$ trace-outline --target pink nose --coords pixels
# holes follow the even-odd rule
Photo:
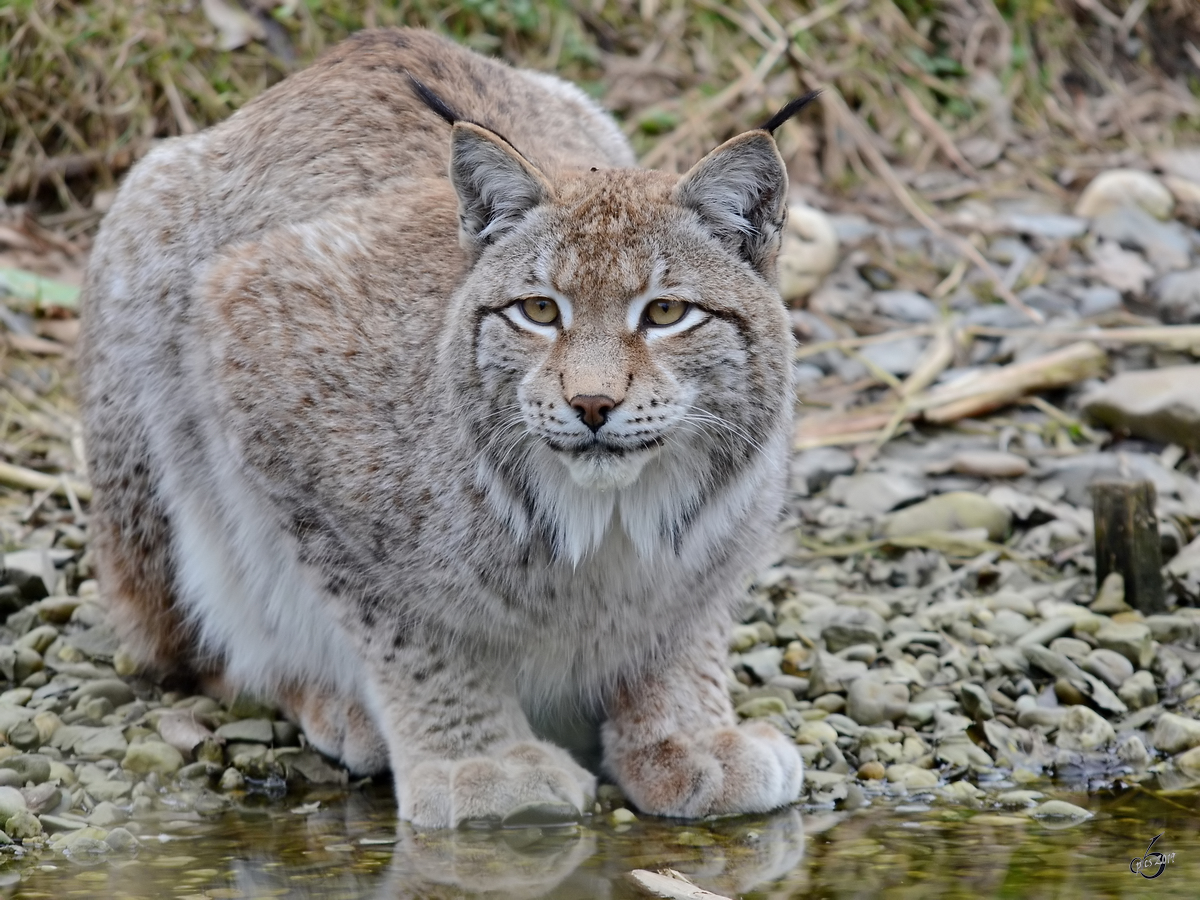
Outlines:
[[[577,410],[582,421],[595,433],[605,424],[608,414],[618,403],[611,398],[603,395],[577,395],[570,400],[571,407]]]

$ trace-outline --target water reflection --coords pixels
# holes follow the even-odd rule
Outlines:
[[[136,859],[111,859],[87,868],[59,857],[40,862],[12,859],[0,871],[0,896],[15,898],[86,898],[211,900],[280,897],[314,900],[499,900],[503,898],[571,900],[631,900],[645,896],[627,880],[631,869],[673,867],[710,891],[732,898],[892,898],[922,900],[939,897],[1046,898],[1152,896],[1195,897],[1200,879],[1200,813],[1195,792],[1155,796],[1139,791],[1065,797],[1094,811],[1094,819],[1068,826],[1038,822],[1011,811],[944,805],[931,796],[884,801],[854,812],[786,811],[774,815],[685,824],[647,819],[621,827],[598,815],[584,825],[423,833],[395,824],[390,791],[379,789],[342,795],[330,794],[272,803],[255,801],[213,819],[176,811],[145,823],[142,849]],[[1130,869],[1130,859],[1145,857],[1147,844],[1161,832],[1153,850],[1175,855],[1159,877],[1151,880]]]

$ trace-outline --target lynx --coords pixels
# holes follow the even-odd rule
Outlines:
[[[524,816],[569,818],[591,810],[597,778],[574,757],[595,723],[600,767],[641,811],[680,818],[768,810],[797,800],[803,771],[795,746],[767,723],[738,725],[726,692],[726,644],[732,614],[779,523],[793,410],[790,325],[775,286],[776,257],[786,213],[787,178],[771,132],[793,108],[718,147],[682,176],[636,168],[630,146],[614,122],[580,90],[549,75],[511,68],[420,30],[364,31],[209,130],[158,147],[128,177],[97,239],[86,286],[81,379],[98,578],[115,622],[147,671],[178,672],[271,698],[301,725],[309,743],[361,774],[392,770],[400,817],[425,828]]]

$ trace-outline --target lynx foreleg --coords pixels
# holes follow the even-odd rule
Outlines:
[[[468,820],[511,820],[516,817],[560,819],[577,817],[594,802],[596,778],[574,762],[565,750],[536,738],[519,704],[515,688],[509,678],[475,669],[469,654],[449,653],[435,641],[425,640],[387,653],[373,668],[376,705],[384,720],[381,724],[387,738],[401,817],[420,827],[453,827]]]
[[[724,670],[726,650],[722,633],[717,630],[668,665],[620,687],[612,703],[603,732],[605,766],[629,798],[643,811],[660,815],[682,817],[759,812],[781,807],[798,799],[803,779],[802,762],[794,744],[768,723],[754,722],[737,725],[725,684]]]

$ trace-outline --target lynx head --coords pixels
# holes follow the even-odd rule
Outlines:
[[[552,520],[584,511],[589,523],[555,540],[573,558],[595,545],[615,510],[640,549],[678,529],[687,512],[755,466],[765,447],[778,457],[791,418],[790,329],[776,287],[776,259],[786,215],[787,177],[774,140],[765,128],[745,133],[719,146],[681,177],[647,170],[602,168],[545,172],[499,136],[477,125],[459,122],[453,128],[450,176],[459,200],[460,240],[473,265],[460,292],[460,338],[472,348],[469,378],[486,400],[473,427],[482,458],[507,478],[515,498],[535,497],[542,517]],[[670,511],[651,499],[659,494],[675,498]]]

